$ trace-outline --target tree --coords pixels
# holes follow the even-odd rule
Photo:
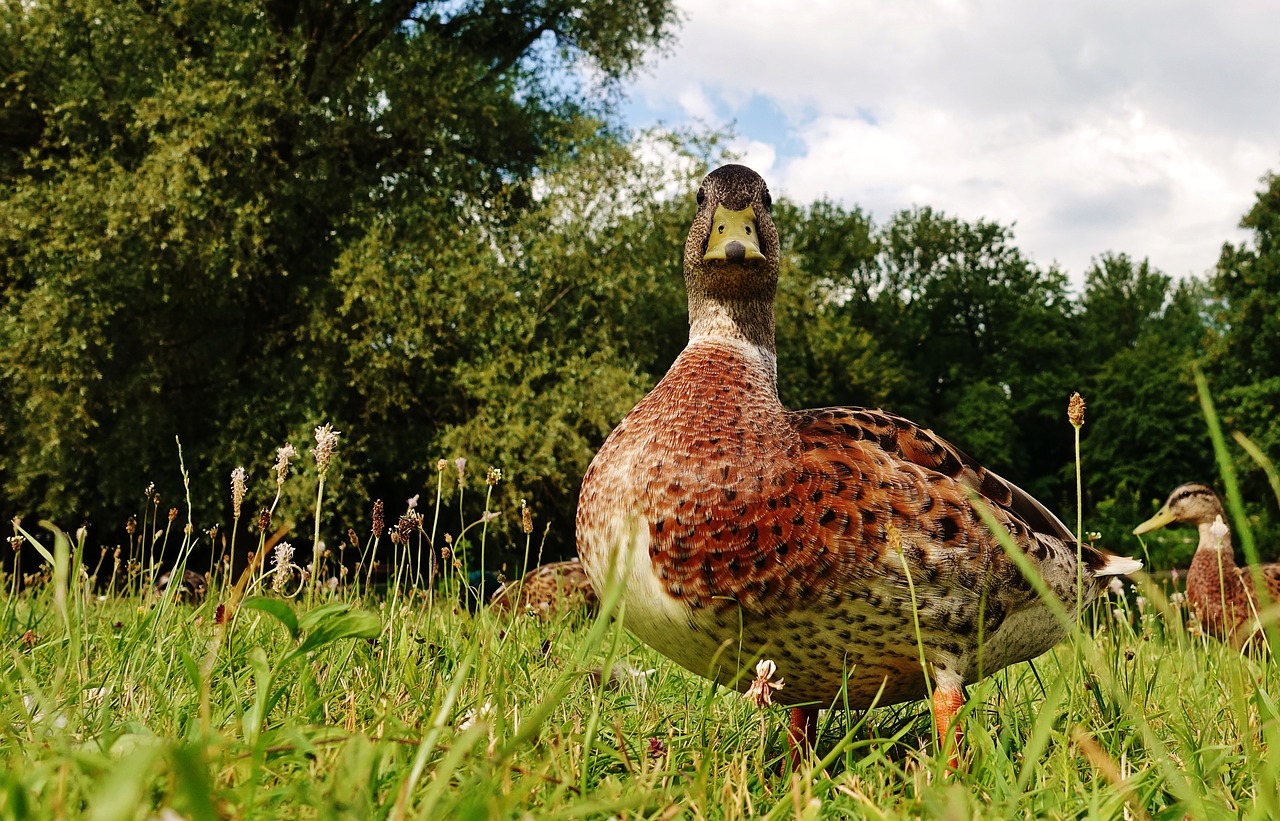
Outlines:
[[[1137,345],[1139,338],[1160,315],[1170,295],[1171,278],[1152,268],[1146,258],[1137,263],[1126,254],[1106,253],[1095,259],[1085,276],[1085,288],[1080,302],[1081,312],[1079,319],[1082,353],[1088,362],[1100,364],[1119,352],[1132,349]]]
[[[1108,337],[1092,343],[1093,367],[1082,384],[1089,403],[1088,421],[1081,432],[1087,507],[1091,511],[1090,523],[1113,546],[1153,512],[1153,500],[1163,501],[1171,489],[1186,481],[1214,482],[1215,470],[1208,432],[1199,405],[1192,367],[1202,353],[1210,297],[1208,283],[1191,277],[1174,286],[1168,278],[1122,256],[1110,258],[1105,275],[1087,277],[1081,325]],[[1147,539],[1155,567],[1186,567],[1190,559],[1179,539],[1156,537]],[[1108,347],[1114,350],[1106,359],[1097,359]],[[1143,281],[1154,286],[1149,289],[1136,286]]]
[[[876,339],[874,317],[879,286],[879,241],[873,221],[859,209],[848,210],[823,199],[804,208],[781,198],[772,207],[782,244],[782,262],[777,303],[780,392],[783,402],[794,408],[851,404],[871,406],[890,404],[909,382],[894,351]]]
[[[1280,417],[1275,410],[1280,406],[1280,175],[1268,174],[1252,208],[1241,220],[1241,226],[1252,231],[1251,241],[1236,246],[1224,244],[1213,282],[1214,293],[1221,303],[1217,320],[1219,327],[1210,349],[1208,366],[1211,387],[1216,391],[1223,422],[1228,428],[1245,433],[1273,460],[1280,458]],[[1262,471],[1242,453],[1236,461],[1247,498],[1262,499],[1271,495]]]
[[[881,293],[876,337],[893,348],[916,379],[916,394],[905,397],[904,407],[989,465],[1052,502],[1060,500],[1061,489],[1054,480],[1058,467],[1070,459],[1070,438],[1064,425],[1065,403],[1076,378],[1070,355],[1072,306],[1062,271],[1035,267],[1013,246],[1011,229],[986,221],[968,223],[923,208],[896,214],[881,231]],[[970,426],[978,416],[990,421],[981,429]],[[965,404],[980,401],[980,414]],[[1012,425],[992,427],[1006,418]]]
[[[602,123],[611,89],[671,28],[670,0],[616,4],[605,0],[305,3],[186,0],[171,3],[78,1],[4,5],[0,34],[0,369],[7,389],[0,405],[0,503],[8,511],[74,520],[92,513],[117,523],[134,510],[144,477],[155,477],[168,500],[178,500],[176,433],[190,473],[199,477],[254,463],[265,496],[264,455],[287,437],[300,445],[322,420],[356,434],[344,443],[349,473],[330,480],[342,502],[328,508],[353,521],[371,492],[430,472],[422,443],[442,444],[459,364],[484,347],[463,333],[480,292],[509,294],[511,265],[489,269],[502,232],[537,205],[534,178],[590,143],[620,139]],[[196,506],[212,519],[225,507],[221,483],[194,488]],[[599,88],[569,81],[589,74]],[[415,443],[409,448],[386,443],[395,436]],[[373,420],[395,427],[360,429]]]

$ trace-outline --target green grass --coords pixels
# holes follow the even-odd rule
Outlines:
[[[194,607],[153,592],[142,567],[119,568],[112,596],[95,587],[81,564],[104,558],[59,533],[51,549],[24,535],[23,548],[41,550],[46,569],[20,588],[3,579],[4,656],[0,681],[0,818],[20,818],[621,818],[1280,818],[1280,671],[1272,658],[1242,654],[1186,628],[1187,615],[1169,583],[1146,581],[1095,603],[1069,641],[1034,662],[1007,669],[969,688],[960,767],[949,773],[924,702],[855,713],[824,711],[816,759],[793,773],[787,764],[785,707],[762,709],[675,666],[637,642],[612,619],[621,591],[605,591],[601,616],[570,612],[550,621],[468,612],[456,604],[465,562],[483,565],[484,514],[461,540],[434,590],[415,587],[417,546],[397,540],[389,587],[369,588],[359,567],[340,588],[292,583],[293,599],[271,593],[270,579],[256,574],[243,592],[215,575],[207,601]],[[200,535],[174,526],[185,556]],[[434,516],[411,520],[420,537]]]
[[[1081,665],[1069,642],[1037,661],[1001,672],[970,689],[962,768],[950,775],[934,747],[924,702],[856,714],[824,713],[819,766],[784,774],[786,710],[759,710],[658,657],[608,620],[571,614],[554,621],[467,614],[445,596],[320,593],[313,607],[278,598],[250,599],[219,643],[215,595],[196,609],[155,595],[99,598],[78,575],[72,545],[52,558],[68,569],[6,601],[2,749],[9,766],[0,775],[0,812],[12,818],[144,819],[170,807],[186,818],[261,817],[631,817],[635,818],[874,817],[1121,817],[1168,817],[1280,817],[1280,760],[1270,752],[1280,733],[1280,676],[1274,663],[1240,655],[1210,639],[1188,635],[1176,606],[1165,611],[1159,590],[1147,590],[1141,614],[1133,596],[1099,603],[1085,632],[1099,666]],[[613,658],[649,675],[618,674],[611,686],[598,687],[590,673]],[[210,707],[202,718],[201,693],[208,686]]]

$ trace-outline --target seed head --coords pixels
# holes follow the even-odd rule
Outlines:
[[[272,590],[277,593],[284,593],[286,586],[292,577],[294,567],[292,560],[294,549],[288,542],[281,542],[275,547],[273,556],[274,568],[272,575]]]
[[[496,485],[501,480],[502,476],[501,469],[491,466],[488,470],[486,478],[486,483],[491,487]]]
[[[1073,392],[1069,399],[1067,412],[1069,421],[1072,426],[1078,430],[1084,423],[1084,415],[1086,404],[1081,394],[1077,392]]]
[[[127,520],[125,526],[126,533],[130,536],[135,534],[137,527],[137,521],[136,517],[131,515]]]
[[[398,536],[398,544],[408,544],[411,536],[421,525],[423,520],[422,515],[411,509],[400,517],[393,539]]]
[[[281,541],[274,549],[273,562],[277,568],[291,563],[294,553],[294,549],[290,543]]]
[[[273,469],[276,475],[278,485],[282,485],[287,477],[290,460],[297,455],[297,451],[289,442],[277,449],[276,459]]]
[[[312,451],[317,467],[318,474],[322,478],[326,476],[335,450],[340,432],[333,430],[332,425],[327,423],[314,429],[316,444]]]
[[[257,521],[258,530],[264,533],[269,530],[271,522],[271,509],[264,507],[260,509]]]
[[[375,538],[381,537],[386,532],[385,519],[385,506],[383,500],[379,499],[374,502],[372,514],[372,532]]]
[[[233,511],[233,518],[239,520],[241,513],[242,504],[246,491],[246,474],[244,466],[239,466],[231,472],[231,487]]]
[[[465,476],[467,460],[463,457],[459,457],[454,460],[454,464],[457,471],[459,488],[463,486],[465,482]]]
[[[521,499],[521,527],[523,532],[527,535],[533,533],[533,525],[531,509],[527,506],[526,501]]]
[[[179,511],[175,506],[169,510],[168,515],[168,521],[173,522],[177,519]]]
[[[349,542],[354,549],[359,549],[359,545],[358,536],[354,528],[348,528],[347,535]]]
[[[894,524],[890,523],[886,528],[887,545],[891,551],[900,554],[903,548],[903,543],[901,533]]]
[[[446,469],[448,465],[448,461],[444,458],[440,458],[437,463],[437,471],[442,472]]]

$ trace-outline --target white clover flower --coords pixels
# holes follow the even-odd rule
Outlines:
[[[767,707],[773,703],[773,691],[784,688],[784,679],[772,680],[777,668],[774,661],[767,659],[762,659],[756,666],[756,676],[743,696],[759,708]]]

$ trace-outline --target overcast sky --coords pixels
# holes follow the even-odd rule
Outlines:
[[[678,0],[684,19],[674,46],[631,85],[625,113],[632,126],[703,124],[736,130],[735,147],[777,192],[804,203],[823,196],[868,210],[879,223],[897,209],[926,204],[963,219],[989,218],[1014,226],[1017,245],[1041,266],[1058,262],[1078,284],[1092,257],[1106,251],[1126,252],[1176,276],[1210,271],[1224,242],[1244,239],[1236,224],[1252,204],[1263,173],[1280,170],[1280,2],[1273,0],[1075,0],[1068,2],[925,0]]]

